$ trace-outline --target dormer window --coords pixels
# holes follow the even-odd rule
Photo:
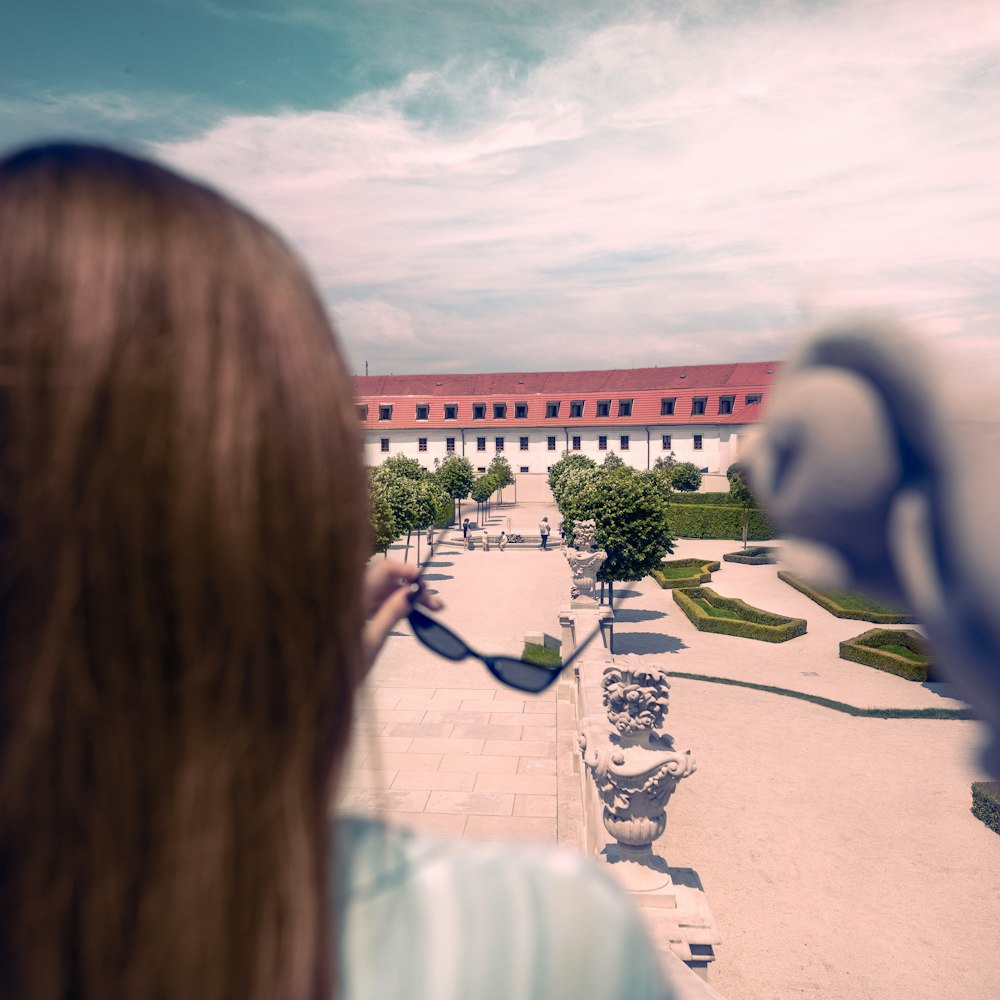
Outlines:
[[[387,421],[392,419],[392,412],[393,408],[392,404],[379,404],[379,421]]]
[[[368,404],[358,404],[356,408],[359,420],[366,421],[368,417]]]
[[[618,417],[630,417],[632,414],[633,399],[618,399]]]
[[[736,397],[731,395],[729,396],[720,396],[718,413],[721,415],[727,415],[732,414],[735,398]]]
[[[676,401],[676,397],[670,397],[668,398],[661,398],[661,416],[670,416],[674,415]]]
[[[577,400],[575,401],[571,401],[570,406],[570,418],[579,418],[583,417],[585,404],[584,401]]]
[[[493,403],[493,419],[505,419],[507,411],[507,403]]]
[[[598,400],[596,404],[596,417],[608,417],[610,414],[610,409],[611,401],[609,400]]]
[[[515,419],[526,419],[528,415],[528,404],[524,402],[520,403],[515,403]]]
[[[444,404],[444,420],[457,420],[458,416],[458,404]]]
[[[416,404],[415,418],[419,421],[426,421],[429,417],[429,404]]]
[[[550,401],[546,403],[546,418],[555,419],[559,417],[560,403],[559,401]]]
[[[762,400],[762,394],[758,393],[748,394],[745,397],[745,405],[760,404]]]
[[[473,420],[483,420],[486,416],[486,403],[473,403]]]
[[[707,397],[696,397],[692,399],[691,410],[691,416],[704,415],[706,412]]]

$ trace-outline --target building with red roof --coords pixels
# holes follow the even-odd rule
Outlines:
[[[741,439],[760,419],[779,361],[592,371],[422,375],[354,376],[354,385],[359,417],[364,431],[365,464],[374,465],[397,453],[416,458],[427,467],[453,453],[464,455],[482,472],[498,452],[506,457],[515,473],[544,473],[565,451],[585,453],[600,462],[611,451],[636,468],[649,469],[658,458],[673,453],[677,461],[691,461],[704,471],[722,473],[738,456]]]

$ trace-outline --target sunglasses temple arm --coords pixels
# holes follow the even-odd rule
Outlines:
[[[574,651],[563,664],[563,669],[569,666],[601,632],[602,626],[599,625]]]

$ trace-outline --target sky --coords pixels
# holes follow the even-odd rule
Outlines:
[[[830,0],[726,3],[707,0],[425,0],[5,0],[0,50],[0,150],[56,136],[107,142],[149,155],[220,188],[278,229],[305,258],[327,303],[353,372],[374,374],[610,368],[781,359],[799,332],[842,312],[873,308],[897,318],[973,369],[1000,362],[1000,9],[993,0]]]

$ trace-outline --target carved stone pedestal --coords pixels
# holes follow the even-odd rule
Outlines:
[[[563,660],[576,650],[577,642],[585,638],[596,627],[600,625],[604,649],[608,651],[612,648],[613,632],[615,617],[613,609],[602,605],[598,605],[593,608],[581,608],[569,606],[559,608],[559,617],[561,629],[561,647]],[[597,656],[598,647],[592,644],[588,649],[588,655]]]

